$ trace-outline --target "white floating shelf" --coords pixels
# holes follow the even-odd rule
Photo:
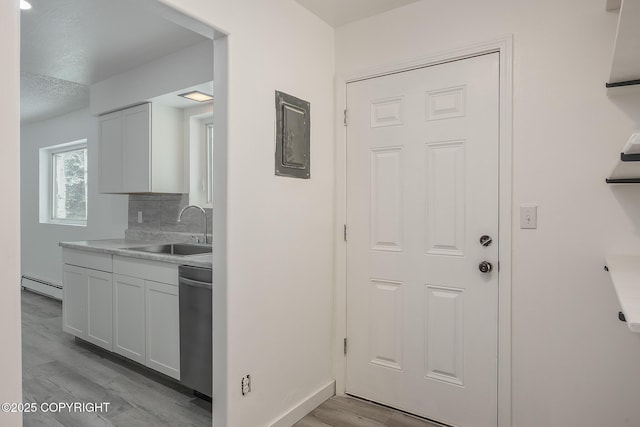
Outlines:
[[[640,27],[637,22],[640,22],[640,0],[623,0],[620,5],[619,19],[614,49],[611,71],[609,81],[606,86],[610,88],[632,87],[636,85],[640,85],[640,58],[637,53],[640,49]],[[615,9],[618,5],[617,1],[607,1],[607,10]],[[609,93],[614,95],[617,91]]]
[[[627,325],[632,332],[640,333],[640,256],[636,255],[610,255],[606,257],[607,265],[618,299],[622,312],[625,316]]]
[[[628,183],[640,183],[640,155],[627,155],[621,154],[621,159],[616,165],[609,178],[605,179],[608,184]]]
[[[640,183],[640,133],[633,133],[623,149],[619,160],[610,176],[606,181],[608,183]]]

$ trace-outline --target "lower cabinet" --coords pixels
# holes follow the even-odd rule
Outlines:
[[[142,364],[146,363],[145,328],[145,294],[144,281],[143,279],[114,274],[113,308],[114,348],[114,352]]]
[[[178,287],[173,285],[161,283],[123,275],[114,274],[114,329],[115,337],[114,352],[140,363],[179,380],[180,376],[179,312]]]
[[[65,264],[63,268],[63,330],[87,341],[109,350],[113,350],[112,315],[112,273]]]
[[[112,273],[87,269],[87,299],[88,303],[87,314],[87,335],[86,340],[94,344],[111,351],[113,350],[113,325],[112,296],[113,292],[112,279]]]
[[[177,379],[180,379],[180,351],[178,287],[171,285],[150,281],[145,281],[146,318],[146,346],[147,350],[146,361],[147,366]]]
[[[101,254],[97,255],[73,250],[63,250],[63,330],[66,332],[179,380],[180,374],[179,295],[177,265],[145,260]]]
[[[80,267],[64,264],[63,269],[63,330],[82,339],[86,339],[87,335],[87,311],[88,307],[87,296],[87,282],[86,269]]]

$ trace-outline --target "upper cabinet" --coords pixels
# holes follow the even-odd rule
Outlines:
[[[184,159],[182,113],[181,109],[147,103],[100,116],[100,174],[99,188],[101,193],[184,193]]]
[[[613,10],[619,7],[619,19],[614,48],[611,72],[607,87],[610,88],[610,93],[614,94],[622,91],[626,93],[631,87],[640,87],[640,55],[637,54],[640,50],[640,17],[640,0],[626,0],[622,1],[614,0],[607,0],[607,10]]]

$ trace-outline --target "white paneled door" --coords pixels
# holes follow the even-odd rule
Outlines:
[[[348,230],[347,253],[347,393],[388,405],[453,426],[497,427],[498,245],[499,53],[494,53],[347,84],[347,214]]]

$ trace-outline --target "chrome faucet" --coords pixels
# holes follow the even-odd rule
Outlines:
[[[190,208],[193,208],[198,209],[202,212],[203,216],[203,230],[204,228],[203,237],[203,241],[202,243],[206,244],[207,242],[208,227],[207,220],[207,216],[206,212],[201,206],[197,205],[188,205],[181,209],[181,210],[178,216],[177,222],[180,223],[182,220],[183,213]]]

